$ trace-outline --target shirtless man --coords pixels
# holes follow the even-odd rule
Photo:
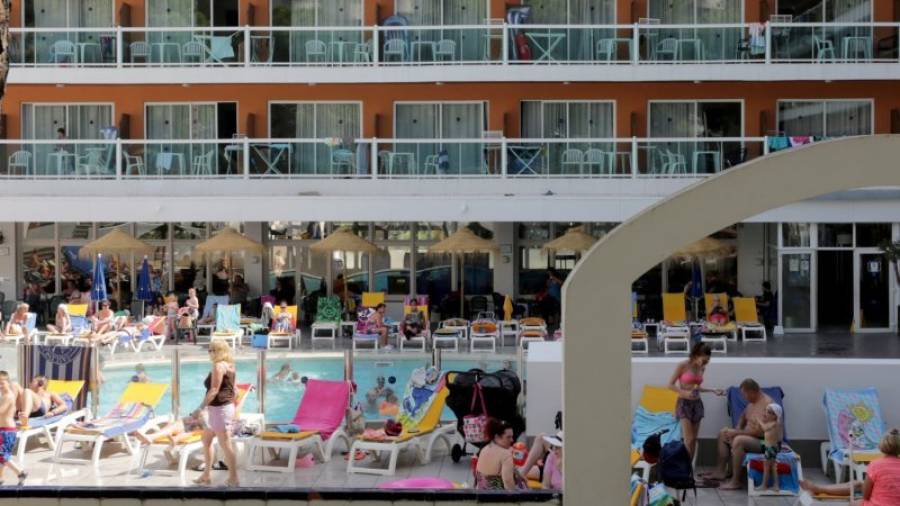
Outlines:
[[[712,479],[721,480],[727,479],[726,466],[730,453],[732,461],[732,475],[731,480],[721,486],[722,489],[737,489],[741,488],[743,461],[746,452],[750,451],[755,452],[760,449],[760,441],[765,434],[757,421],[765,416],[767,406],[775,401],[763,392],[757,382],[752,379],[745,379],[740,385],[741,394],[748,403],[735,428],[726,427],[721,430],[718,436],[718,459],[716,471],[708,477]]]
[[[27,477],[27,473],[11,461],[17,438],[17,433],[15,417],[17,409],[17,403],[18,397],[17,392],[13,389],[8,373],[0,370],[0,466],[0,484],[2,484],[2,475],[7,468],[13,471],[17,476],[19,486],[23,485],[24,481]]]

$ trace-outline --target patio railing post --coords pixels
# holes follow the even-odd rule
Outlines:
[[[122,168],[123,148],[122,141],[119,137],[115,142],[115,179],[120,181],[123,177],[123,166]]]
[[[442,349],[438,347],[433,347],[432,354],[432,366],[436,368],[439,372],[442,368]]]
[[[378,138],[372,138],[370,146],[370,170],[372,179],[378,179]]]
[[[90,366],[90,382],[91,404],[91,413],[96,416],[98,414],[100,404],[99,395],[100,391],[99,386],[99,377],[100,379],[99,368],[100,363],[99,356],[100,352],[99,348],[94,348],[91,353]]]
[[[352,350],[344,350],[344,381],[353,381],[354,373],[353,369],[354,367]]]
[[[251,43],[250,29],[248,25],[245,25],[242,34],[244,41],[243,56],[244,54],[244,66],[249,68],[251,61],[251,56],[252,52]]]
[[[250,143],[248,138],[244,138],[243,141],[242,155],[243,167],[243,173],[244,179],[249,179],[250,163]]]
[[[170,387],[172,392],[172,413],[177,419],[180,415],[180,366],[181,364],[180,349],[176,346],[173,351],[172,368],[172,379]]]
[[[632,47],[631,56],[632,64],[636,65],[640,62],[639,39],[639,24],[636,23],[632,25]]]
[[[258,413],[265,414],[265,395],[267,374],[266,367],[266,349],[261,349],[258,353],[257,362],[257,370],[258,374],[257,383]]]
[[[500,172],[502,179],[508,179],[508,147],[507,140],[504,136],[501,140],[500,158],[501,168]]]
[[[502,40],[501,45],[502,55],[501,60],[503,65],[509,65],[509,25],[504,21],[502,28]]]
[[[123,66],[124,54],[124,46],[123,31],[120,25],[116,27],[116,42],[115,46],[116,56],[116,64],[117,68],[121,68]]]
[[[637,137],[632,137],[631,144],[631,172],[632,178],[637,178],[638,172],[638,155],[639,151],[638,146]]]
[[[764,136],[763,139],[763,154],[764,156],[770,154],[768,139],[768,136]]]
[[[379,42],[380,38],[380,34],[378,26],[374,24],[373,28],[372,41],[372,62],[374,66],[378,66],[379,62],[380,47]]]

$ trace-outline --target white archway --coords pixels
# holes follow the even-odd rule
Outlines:
[[[631,361],[630,342],[630,295],[632,282],[678,248],[754,215],[795,202],[834,192],[866,187],[900,186],[900,136],[877,135],[824,142],[754,160],[685,189],[623,223],[600,241],[585,255],[570,275],[563,287],[563,309],[565,342],[563,371],[565,436],[568,441],[564,455],[565,501],[573,505],[625,504],[628,493],[630,424],[631,418],[630,395]]]

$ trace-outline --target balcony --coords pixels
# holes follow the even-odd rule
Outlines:
[[[351,141],[329,139],[123,140],[1,140],[3,155],[0,161],[0,177],[15,180],[195,180],[263,179],[276,180],[500,180],[556,179],[563,180],[693,179],[709,176],[769,152],[769,146],[781,145],[774,138],[756,137],[718,138],[460,139],[358,139]]]

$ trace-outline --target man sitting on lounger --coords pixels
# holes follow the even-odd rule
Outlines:
[[[733,428],[727,427],[722,429],[718,436],[718,455],[717,470],[707,477],[716,480],[723,480],[727,478],[726,471],[727,460],[731,454],[733,472],[731,480],[721,486],[722,489],[741,489],[742,472],[744,455],[748,452],[758,452],[764,433],[757,420],[764,417],[768,405],[775,401],[763,392],[757,382],[748,378],[743,381],[740,385],[741,394],[748,403],[738,422],[737,426]]]
[[[48,378],[44,376],[35,376],[29,385],[29,389],[22,389],[19,393],[19,399],[21,400],[20,413],[20,422],[27,427],[29,418],[48,417],[52,417],[65,413],[68,409],[66,402],[57,394],[46,389],[49,382]],[[17,384],[11,383],[13,389],[18,391],[21,387]]]

